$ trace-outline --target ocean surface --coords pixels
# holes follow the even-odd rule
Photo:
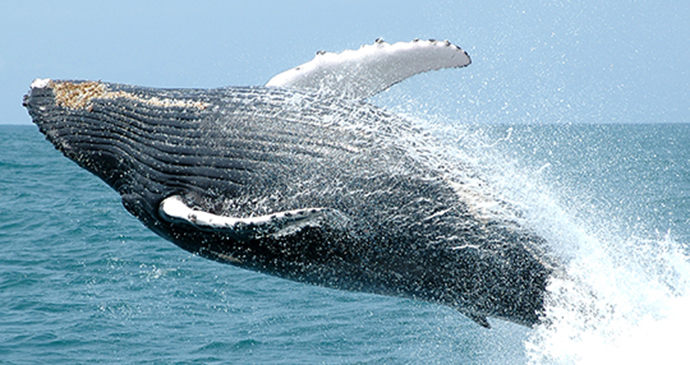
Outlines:
[[[450,308],[403,299],[339,291],[291,282],[195,257],[147,230],[122,207],[118,194],[55,150],[33,126],[0,126],[0,364],[154,363],[167,364],[503,364],[680,363],[687,358],[685,340],[690,321],[690,263],[687,256],[690,240],[690,124],[542,125],[465,125],[446,122],[434,132],[447,140],[451,152],[470,161],[505,198],[520,208],[528,225],[548,240],[554,254],[562,260],[563,272],[550,284],[546,323],[532,329],[493,319],[488,331]]]

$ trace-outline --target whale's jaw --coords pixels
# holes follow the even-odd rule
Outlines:
[[[23,101],[35,123],[50,142],[67,157],[105,181],[121,195],[125,208],[153,231],[185,249],[211,259],[297,281],[336,288],[412,298],[453,306],[480,324],[488,327],[487,315],[530,326],[540,322],[548,279],[553,269],[543,252],[543,240],[526,230],[500,220],[488,221],[475,215],[465,199],[446,181],[447,177],[408,153],[420,151],[418,132],[408,122],[365,103],[281,88],[227,88],[207,90],[166,90],[94,82],[40,81],[36,81]]]

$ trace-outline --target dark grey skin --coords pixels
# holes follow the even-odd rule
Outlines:
[[[23,101],[35,123],[60,152],[106,182],[121,195],[124,207],[153,231],[182,248],[204,257],[292,280],[334,288],[410,298],[452,306],[487,328],[489,316],[528,326],[538,324],[543,313],[545,289],[553,269],[544,252],[544,240],[510,221],[479,218],[461,192],[453,187],[453,172],[468,168],[449,161],[445,167],[435,166],[427,150],[434,140],[405,120],[367,103],[285,89],[257,87],[202,90],[168,90],[100,83],[104,93],[76,97],[56,91],[60,81],[33,87]],[[223,216],[246,217],[303,208],[326,208],[298,223],[260,224],[229,228],[203,227],[189,221],[166,218],[158,206],[165,198],[180,195],[189,207]]]

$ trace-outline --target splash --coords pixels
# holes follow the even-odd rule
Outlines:
[[[520,224],[533,230],[549,242],[551,251],[562,265],[562,270],[553,277],[549,285],[544,322],[533,330],[524,345],[530,364],[680,363],[685,361],[684,332],[690,325],[690,262],[681,243],[670,233],[649,232],[623,223],[615,215],[621,212],[614,209],[604,209],[590,202],[587,186],[556,185],[549,162],[525,162],[516,150],[513,127],[456,126],[451,122],[438,122],[425,114],[426,123],[447,126],[436,128],[435,134],[454,146],[445,151],[445,156],[469,162],[483,176],[499,197],[517,208]],[[543,140],[537,144],[551,143]]]
[[[633,237],[625,238],[608,236],[605,232],[597,232],[584,237],[581,247],[566,267],[567,277],[553,279],[549,287],[549,298],[546,308],[546,323],[537,329],[525,345],[533,364],[652,363],[678,363],[683,356],[681,343],[683,336],[678,336],[690,323],[690,316],[687,312],[690,302],[688,295],[690,272],[690,266],[678,243],[668,235],[654,240]]]
[[[587,187],[560,186],[555,187],[551,180],[559,177],[548,173],[549,165],[542,162],[533,167],[505,156],[515,152],[511,140],[511,131],[508,127],[502,136],[475,138],[471,142],[487,147],[477,149],[479,166],[494,166],[482,170],[508,199],[519,203],[526,224],[548,240],[552,250],[563,264],[563,271],[553,277],[549,286],[544,323],[536,328],[524,346],[531,364],[661,363],[677,363],[684,358],[681,333],[690,325],[690,316],[687,312],[690,302],[690,264],[681,243],[676,241],[671,233],[648,233],[625,224],[616,216],[619,212],[589,203]],[[587,163],[599,164],[596,158]]]

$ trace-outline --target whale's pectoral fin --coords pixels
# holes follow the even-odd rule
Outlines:
[[[234,217],[217,215],[212,213],[189,207],[183,198],[177,195],[173,195],[163,200],[159,206],[159,214],[168,222],[187,224],[202,230],[224,231],[239,238],[254,238],[267,235],[276,236],[288,235],[308,225],[321,225],[326,217],[337,215],[342,219],[346,219],[332,209],[324,208],[310,208],[284,211],[266,215],[250,217]]]
[[[428,41],[415,40],[411,42],[401,42],[390,44],[377,39],[373,45],[363,45],[359,50],[347,50],[341,53],[319,52],[313,60],[273,77],[265,86],[270,87],[289,87],[326,93],[353,99],[364,99],[376,94],[405,79],[419,73],[446,68],[464,67],[472,62],[465,51],[447,41],[428,40]]]

